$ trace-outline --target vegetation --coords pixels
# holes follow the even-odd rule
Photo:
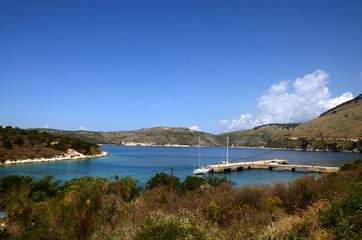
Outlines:
[[[145,189],[138,186],[138,181],[128,177],[122,178],[115,176],[110,179],[87,177],[76,179],[63,183],[54,180],[49,175],[39,180],[24,176],[11,176],[0,179],[0,210],[5,212],[4,225],[0,225],[0,239],[162,239],[362,239],[362,160],[343,166],[340,172],[325,175],[321,178],[305,177],[286,184],[278,183],[274,185],[236,188],[226,179],[218,179],[214,177],[201,177],[189,176],[182,183],[178,178],[162,173],[157,174],[147,182]]]
[[[0,126],[0,162],[3,162],[7,160],[15,160],[26,159],[43,158],[59,156],[67,152],[69,148],[86,155],[91,155],[100,153],[100,149],[97,145],[77,139],[64,136],[56,136],[46,132],[40,133],[34,130],[25,130],[8,126],[4,128]]]
[[[258,126],[252,129],[255,130],[265,127],[280,128],[290,130],[288,129],[292,129],[300,125],[302,123],[287,123],[283,124],[274,123],[270,124],[269,124]]]

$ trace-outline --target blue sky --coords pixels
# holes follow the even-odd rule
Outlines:
[[[75,1],[31,1],[1,0],[0,5],[0,124],[28,128],[45,127],[70,130],[81,129],[100,131],[129,130],[159,126],[178,127],[189,127],[212,133],[245,129],[271,122],[301,122],[310,120],[329,108],[362,93],[362,1],[214,1],[210,0],[174,1]]]

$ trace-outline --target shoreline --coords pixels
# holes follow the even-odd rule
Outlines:
[[[67,152],[62,155],[53,157],[45,158],[28,159],[16,160],[5,160],[5,162],[1,163],[0,162],[0,166],[3,165],[24,164],[34,163],[53,162],[60,161],[73,160],[77,160],[93,158],[97,158],[109,156],[109,152],[103,151],[99,154],[91,155],[85,155],[81,153],[71,149],[70,148]]]
[[[206,145],[201,146],[195,145],[186,145],[170,144],[160,145],[149,143],[133,143],[131,144],[127,143],[125,144],[99,144],[97,145],[107,146],[111,146],[132,147],[177,147],[181,148],[194,147],[211,147],[209,148],[216,147],[224,148],[227,146]],[[292,151],[318,152],[335,152],[330,150],[310,149],[303,150],[302,148],[283,148],[263,147],[258,147],[238,146],[229,146],[230,149],[234,148],[237,149],[250,149],[271,150]],[[356,151],[350,151],[344,150],[346,151],[338,151],[334,153],[360,153]]]

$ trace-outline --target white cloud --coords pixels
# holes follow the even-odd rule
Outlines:
[[[353,98],[353,96],[351,92],[343,93],[340,97],[332,98],[327,86],[329,74],[326,72],[321,70],[317,70],[312,73],[308,74],[301,78],[297,78],[293,82],[284,80],[271,86],[266,94],[260,97],[258,101],[259,114],[255,118],[249,113],[241,115],[239,119],[235,119],[231,121],[227,120],[222,120],[220,124],[222,131],[233,131],[252,128],[256,126],[271,123],[294,123],[307,121],[317,117],[322,113],[340,104]]]
[[[188,129],[195,131],[200,131],[200,128],[196,125],[189,127]]]
[[[348,93],[344,93],[340,96],[332,99],[329,99],[325,104],[327,110],[332,108],[343,103],[352,99],[353,99],[353,96],[351,92],[346,92]]]
[[[254,125],[254,121],[251,114],[248,113],[246,114],[241,115],[239,119],[236,119],[232,120],[230,124],[229,123],[229,128],[233,129],[236,128],[247,128],[251,125]]]
[[[47,124],[43,127],[47,129],[48,127],[49,129],[49,125]]]
[[[77,129],[75,130],[80,131],[78,130],[82,131],[84,131],[88,130],[84,127],[82,126]]]

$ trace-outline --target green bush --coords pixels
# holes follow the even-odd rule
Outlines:
[[[184,192],[184,189],[178,177],[173,176],[171,179],[171,176],[163,172],[159,173],[157,173],[147,181],[145,188],[146,190],[148,189],[152,189],[158,187],[162,187],[162,186],[166,187],[170,189],[171,187],[171,182],[172,184],[172,186],[175,192],[180,194]]]
[[[321,178],[305,177],[288,184],[262,185],[236,188],[231,186],[226,178],[219,179],[212,175],[202,177],[188,176],[179,186],[177,177],[172,180],[175,188],[191,191],[186,194],[170,194],[171,177],[165,173],[158,173],[148,181],[148,190],[143,193],[141,187],[137,186],[138,181],[129,177],[121,178],[116,176],[112,179],[85,177],[60,184],[48,176],[38,180],[27,177],[12,176],[0,179],[0,210],[5,212],[6,217],[0,221],[6,221],[6,229],[0,229],[0,238],[9,239],[214,239],[362,239],[362,186],[361,177],[362,165],[360,161],[347,166],[346,170],[325,175]]]
[[[53,197],[58,193],[59,189],[59,185],[60,181],[57,181],[53,182],[53,176],[45,176],[41,179],[37,181],[32,181],[30,185],[29,186],[29,197],[32,201],[36,202],[45,201],[52,197]]]
[[[323,188],[323,182],[319,180],[312,176],[306,176],[308,177],[303,177],[292,182],[288,187],[284,201],[286,207],[289,212],[292,212],[301,208],[305,208],[320,198],[321,191]]]
[[[13,149],[13,145],[11,141],[9,140],[4,140],[2,144],[2,146],[6,149],[10,150]]]
[[[110,184],[109,189],[108,191],[116,194],[120,196],[121,196],[123,201],[129,202],[133,200],[140,195],[143,189],[141,186],[138,186],[139,180],[133,179],[132,178],[128,176],[124,178],[120,178],[116,175],[116,181]]]
[[[14,144],[19,146],[23,146],[24,145],[24,141],[22,137],[18,137],[14,140]]]
[[[213,175],[208,175],[204,177],[205,182],[214,187],[219,186],[222,184],[235,185],[236,185],[236,183],[227,179],[226,177],[221,177],[223,178],[216,177]]]
[[[205,179],[201,177],[195,176],[187,176],[183,182],[183,185],[186,191],[193,191],[197,189],[203,184],[205,183]]]
[[[323,211],[322,210],[320,218],[324,227],[332,230],[337,239],[362,239],[362,187],[361,182],[351,187],[351,191],[349,191],[349,194],[340,201],[333,202],[332,206],[329,210]]]
[[[190,239],[201,240],[206,239],[200,230],[196,226],[186,222],[182,222],[171,217],[171,218],[166,216],[164,219],[157,219],[159,220],[150,219],[146,220],[142,229],[137,232],[134,238],[136,240],[177,240]]]
[[[33,180],[31,177],[27,176],[19,176],[16,175],[12,176],[8,176],[1,179],[0,180],[0,210],[4,210],[4,209],[7,204],[11,204],[11,203],[14,199],[8,196],[10,196],[12,192],[25,191],[29,185]]]
[[[362,162],[361,158],[360,160],[356,160],[355,162],[351,163],[347,163],[343,164],[340,168],[341,171],[352,170],[356,169],[358,166],[358,165],[362,163]]]

